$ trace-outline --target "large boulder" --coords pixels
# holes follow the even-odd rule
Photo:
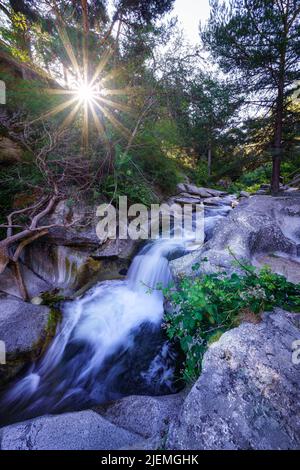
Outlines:
[[[223,335],[220,340],[210,346],[204,357],[202,374],[187,397],[177,420],[171,424],[167,441],[167,449],[213,450],[218,449],[255,449],[259,450],[272,449],[300,449],[300,364],[293,363],[293,343],[300,338],[300,315],[288,313],[277,309],[273,314],[265,313],[262,322],[258,324],[245,323]]]
[[[70,295],[86,286],[103,280],[123,278],[129,266],[131,260],[141,243],[137,240],[113,240],[99,239],[96,232],[97,223],[99,219],[96,215],[96,207],[82,202],[73,207],[64,200],[58,203],[53,213],[41,222],[46,225],[54,225],[50,230],[48,235],[39,241],[28,246],[23,253],[23,263],[54,288],[60,288],[65,295]]]
[[[179,278],[184,275],[195,275],[199,272],[210,273],[225,271],[229,273],[240,270],[234,263],[234,256],[252,262],[260,254],[271,254],[276,253],[292,257],[295,263],[295,269],[299,269],[297,258],[300,251],[300,197],[287,197],[255,196],[241,202],[237,208],[229,213],[228,217],[220,220],[215,228],[213,236],[203,247],[185,258],[170,262],[171,270],[175,278]],[[193,271],[192,268],[196,263],[200,263],[200,271]]]
[[[55,324],[56,316],[47,306],[39,306],[30,304],[12,296],[7,296],[2,294],[0,297],[0,341],[4,342],[6,351],[6,364],[0,365],[0,383],[3,383],[12,378],[18,373],[27,362],[36,359],[43,350],[55,331]]]
[[[84,202],[79,202],[75,204],[71,204],[66,200],[61,200],[57,205],[53,212],[42,220],[42,224],[49,225],[53,225],[47,236],[48,241],[57,245],[68,246],[83,248],[96,248],[103,243],[104,240],[99,239],[96,232],[96,227],[99,220],[96,216],[96,206],[88,204]]]
[[[120,448],[132,446],[135,442],[139,442],[141,437],[122,428],[116,426],[103,418],[98,414],[92,411],[83,411],[74,413],[68,413],[56,416],[46,416],[5,427],[0,430],[0,450],[116,450]]]
[[[183,392],[173,395],[159,397],[143,396],[130,396],[109,404],[97,407],[96,411],[106,419],[112,423],[129,431],[140,435],[145,439],[156,439],[163,440],[170,424],[177,416],[182,405],[186,392]]]
[[[164,443],[170,423],[175,420],[182,405],[186,392],[175,395],[161,397],[139,396],[132,396],[98,407],[93,410],[62,414],[58,416],[46,416],[16,424],[7,426],[0,429],[0,450],[116,450],[145,449],[154,450],[162,447]]]
[[[26,266],[20,262],[20,267],[23,277],[24,282],[26,286],[28,293],[30,299],[38,296],[44,292],[51,290],[51,285],[39,276]],[[22,299],[22,297],[15,277],[10,267],[7,267],[4,272],[0,274],[0,292],[8,294]]]

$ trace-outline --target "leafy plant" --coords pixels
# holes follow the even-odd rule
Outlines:
[[[180,346],[186,357],[183,372],[183,378],[189,382],[195,380],[200,374],[203,355],[209,344],[219,339],[223,333],[240,323],[242,319],[251,317],[257,321],[263,311],[269,311],[276,307],[281,307],[290,311],[300,311],[300,284],[296,285],[288,282],[286,278],[272,272],[268,267],[264,267],[257,274],[254,267],[237,261],[244,274],[240,275],[235,273],[229,276],[224,273],[202,275],[194,279],[183,278],[177,290],[171,286],[162,290],[166,298],[173,305],[173,313],[165,313],[165,328],[170,339],[179,341]],[[193,270],[198,271],[198,264]]]

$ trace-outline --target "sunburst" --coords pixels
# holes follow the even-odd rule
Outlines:
[[[120,112],[129,113],[134,113],[133,109],[122,101],[116,101],[117,96],[129,96],[136,93],[137,89],[129,87],[122,89],[109,89],[106,85],[113,80],[120,72],[118,69],[110,71],[105,75],[105,69],[115,49],[110,45],[97,65],[92,71],[89,63],[87,47],[85,41],[83,45],[83,67],[79,66],[73,47],[67,33],[66,29],[59,20],[57,26],[58,32],[70,61],[72,65],[73,73],[77,78],[73,86],[66,88],[46,89],[47,94],[62,95],[66,98],[62,102],[41,116],[41,118],[45,118],[56,115],[70,109],[69,112],[61,124],[62,128],[69,127],[79,114],[82,116],[82,136],[83,146],[86,150],[88,145],[89,130],[92,124],[98,132],[101,139],[107,144],[108,140],[104,119],[106,119],[126,138],[130,137],[130,132],[120,120],[119,116]],[[119,24],[118,35],[120,31],[120,26]]]

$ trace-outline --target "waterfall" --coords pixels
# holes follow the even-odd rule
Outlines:
[[[55,338],[45,355],[38,361],[31,365],[26,375],[12,386],[5,395],[1,404],[2,413],[1,420],[17,421],[48,413],[54,413],[85,408],[130,394],[162,394],[175,392],[178,388],[175,384],[176,352],[166,339],[161,329],[161,324],[164,311],[164,301],[162,293],[154,288],[159,284],[165,287],[172,281],[168,259],[179,251],[184,251],[188,245],[191,250],[191,234],[181,239],[160,239],[146,245],[134,259],[125,281],[106,281],[98,284],[82,297],[72,302],[65,303],[63,307],[63,321]],[[209,233],[212,228],[209,223]]]

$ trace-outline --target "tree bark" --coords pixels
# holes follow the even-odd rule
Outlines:
[[[278,93],[276,109],[275,126],[274,134],[273,157],[273,164],[271,186],[271,190],[273,195],[278,194],[280,189],[280,173],[282,154],[282,143],[283,125],[284,103],[284,77],[282,77],[278,89]]]
[[[209,144],[208,153],[208,175],[210,178],[211,174],[212,158],[212,151],[211,144]]]
[[[287,44],[289,32],[288,19],[288,9],[289,5],[287,5],[285,13],[283,17],[283,29],[284,35],[282,39],[282,43],[280,53],[280,62],[279,66],[277,94],[276,107],[273,150],[273,164],[271,184],[271,191],[273,195],[278,194],[280,189],[280,172],[282,156],[282,143],[283,131],[284,109],[284,96],[286,76],[286,62]]]

